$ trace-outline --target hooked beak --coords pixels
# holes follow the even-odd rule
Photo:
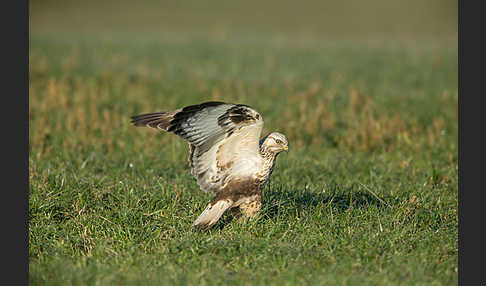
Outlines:
[[[286,146],[284,147],[284,151],[288,153],[289,152],[289,148],[290,147]]]

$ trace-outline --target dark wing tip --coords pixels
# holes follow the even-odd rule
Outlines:
[[[173,116],[172,112],[156,112],[154,113],[150,113],[131,116],[131,120],[130,122],[135,126],[139,126],[144,127],[146,126],[159,129],[167,130],[167,129],[170,124],[171,119],[172,120]]]
[[[151,113],[135,115],[130,117],[131,119],[131,123],[132,123],[137,126],[144,125],[145,125],[149,122],[160,117],[163,113],[162,112],[159,112],[155,113]]]

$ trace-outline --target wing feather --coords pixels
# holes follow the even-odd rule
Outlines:
[[[218,193],[223,187],[228,178],[236,171],[241,171],[245,165],[258,159],[259,139],[263,125],[263,119],[257,112],[247,105],[218,102],[206,102],[201,104],[189,106],[178,110],[137,115],[132,117],[132,123],[138,126],[146,126],[174,133],[188,141],[190,146],[190,154],[189,159],[192,174],[196,179],[202,190],[212,193]]]

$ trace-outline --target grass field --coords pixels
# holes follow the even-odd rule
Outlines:
[[[219,2],[206,14],[185,4],[151,4],[132,9],[123,0],[112,15],[109,4],[98,5],[31,1],[29,112],[29,279],[31,285],[457,285],[458,280],[458,176],[458,123],[457,42],[454,2],[432,1],[410,9],[393,6],[387,16],[369,19],[373,6],[345,16],[356,21],[338,27],[330,25],[340,19],[334,12],[348,11],[340,6],[327,11],[324,6],[290,6],[289,2],[266,19],[273,2],[262,7],[253,19],[242,17],[253,12],[251,5],[232,8]],[[190,227],[211,197],[200,191],[187,166],[188,145],[176,136],[130,126],[130,115],[172,109],[209,100],[250,104],[265,117],[264,135],[274,130],[288,135],[291,152],[279,156],[270,184],[264,191],[263,211],[256,220],[237,222],[226,216],[209,232],[197,232]]]

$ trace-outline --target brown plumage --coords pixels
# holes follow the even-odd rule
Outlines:
[[[282,151],[288,151],[288,140],[283,134],[276,132],[271,133],[260,140],[263,123],[263,117],[248,105],[217,102],[206,102],[201,104],[189,106],[171,111],[151,113],[133,116],[131,122],[136,126],[146,126],[173,133],[188,141],[190,149],[189,162],[191,169],[191,173],[196,179],[201,189],[215,195],[204,211],[192,225],[208,227],[216,223],[223,213],[228,209],[237,207],[248,216],[255,216],[261,207],[262,190],[268,181],[275,164],[276,156]]]

